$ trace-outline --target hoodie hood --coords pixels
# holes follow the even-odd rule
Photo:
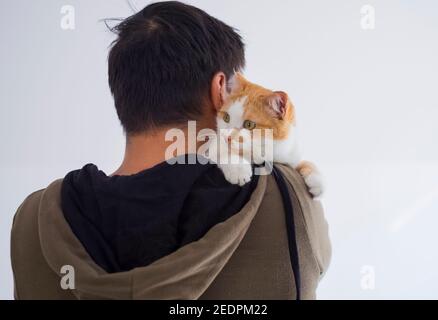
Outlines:
[[[101,199],[118,194],[122,198],[138,204],[149,201],[161,209],[156,211],[152,209],[151,214],[163,214],[163,212],[177,212],[180,219],[191,211],[195,215],[207,206],[194,200],[191,206],[189,199],[204,199],[198,195],[193,198],[193,189],[202,193],[206,186],[212,186],[205,177],[212,177],[213,167],[206,166],[189,169],[194,171],[190,176],[194,179],[189,179],[185,176],[167,176],[168,181],[176,181],[185,187],[185,192],[174,190],[172,184],[165,183],[164,177],[158,174],[166,165],[161,165],[133,177],[108,177],[93,166],[88,166],[82,170],[66,177],[65,181],[56,181],[43,192],[40,203],[38,218],[40,241],[44,257],[51,269],[60,276],[62,267],[66,265],[73,266],[75,273],[75,287],[74,294],[80,299],[198,299],[216,278],[241,242],[258,210],[265,193],[267,177],[260,177],[254,190],[249,197],[249,201],[236,213],[221,217],[223,221],[216,224],[199,237],[200,231],[175,233],[175,247],[166,254],[145,266],[122,271],[109,272],[95,261],[75,234],[70,224],[64,216],[61,193],[69,194],[71,199],[76,199],[76,214],[85,214],[86,219],[81,221],[87,226],[87,230],[94,228],[101,232],[94,222],[107,214],[133,212],[123,210],[124,205],[119,206],[112,204],[102,207]],[[133,193],[125,184],[130,178],[141,187],[145,180],[144,175],[153,177],[148,183],[149,188],[154,185],[153,192],[144,194]],[[114,264],[117,268],[118,257],[106,236],[102,236],[101,240],[107,247],[106,255],[112,256]],[[181,240],[188,234],[196,235],[196,240],[185,243]],[[85,180],[90,188],[75,189],[78,185],[82,187]],[[155,191],[163,192],[163,197],[152,196]],[[233,199],[239,198],[239,192],[235,192]],[[89,210],[90,206],[95,206],[96,210]],[[111,188],[112,183],[120,186]],[[175,210],[164,211],[169,207]]]
[[[63,182],[61,194],[61,204],[63,213],[73,232],[96,263],[109,273],[128,271],[137,267],[146,266],[188,244],[198,240],[213,226],[226,220],[241,210],[248,201],[257,183],[258,177],[254,177],[252,182],[242,187],[228,183],[216,165],[196,163],[190,164],[174,164],[163,163],[152,168],[131,176],[117,176],[109,177],[94,165],[87,165],[83,169],[72,172],[66,176]],[[185,162],[189,160],[181,157]]]

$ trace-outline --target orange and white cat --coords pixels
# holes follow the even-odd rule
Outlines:
[[[287,94],[283,92],[269,90],[246,80],[241,73],[236,73],[231,81],[229,92],[224,93],[224,105],[218,114],[217,124],[218,132],[216,138],[211,141],[208,152],[208,157],[216,163],[230,183],[244,185],[250,181],[253,175],[252,164],[262,164],[268,161],[287,164],[296,169],[303,177],[311,194],[316,198],[322,197],[323,189],[322,176],[312,163],[301,160],[297,145],[295,109]],[[272,148],[268,148],[267,144],[271,144]]]

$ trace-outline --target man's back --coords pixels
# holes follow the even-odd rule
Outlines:
[[[287,241],[287,234],[283,204],[275,179],[271,176],[261,176],[249,201],[240,211],[225,221],[214,226],[199,240],[188,244],[148,265],[123,272],[109,273],[96,264],[72,231],[61,210],[61,181],[56,182],[46,189],[30,196],[18,210],[12,232],[12,262],[15,278],[16,298],[21,299],[183,299],[294,299],[296,294]],[[302,279],[301,287],[303,299],[313,299],[319,279],[327,268],[331,254],[327,227],[320,204],[311,199],[299,174],[287,166],[279,166],[290,186],[293,205]],[[61,283],[62,272],[66,266],[72,266],[75,273],[75,290],[62,290]]]

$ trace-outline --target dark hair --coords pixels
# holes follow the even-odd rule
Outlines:
[[[228,80],[235,70],[243,69],[245,62],[244,45],[241,38],[234,29],[197,8],[177,1],[153,3],[134,15],[121,22],[114,30],[118,35],[109,53],[109,83],[119,118],[127,134],[141,133],[157,127],[185,123],[189,120],[198,120],[204,113],[203,107],[209,97],[211,81],[217,72],[224,72]]]

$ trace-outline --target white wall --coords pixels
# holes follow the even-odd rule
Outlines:
[[[325,202],[334,247],[333,264],[319,289],[319,297],[324,299],[438,298],[438,276],[434,268],[438,263],[437,241],[438,205],[438,100],[437,96],[438,54],[438,5],[436,1],[317,0],[308,1],[200,0],[190,2],[240,29],[247,42],[248,77],[269,87],[286,91],[293,97],[298,111],[301,141],[306,157],[318,163],[327,177],[329,188]],[[125,17],[132,12],[124,0],[93,0],[45,1],[1,0],[0,5],[0,63],[0,137],[0,195],[0,298],[11,299],[13,285],[9,259],[9,235],[13,214],[25,196],[89,162],[95,163],[105,171],[114,170],[121,159],[124,139],[114,111],[107,84],[106,67],[107,49],[113,37],[98,19],[110,17]],[[76,9],[76,29],[68,32],[60,28],[61,6],[71,4]],[[365,4],[373,4],[376,10],[376,30],[362,31],[360,9]],[[363,290],[361,271],[365,265],[375,269],[375,290]],[[148,2],[133,0],[139,8]]]

